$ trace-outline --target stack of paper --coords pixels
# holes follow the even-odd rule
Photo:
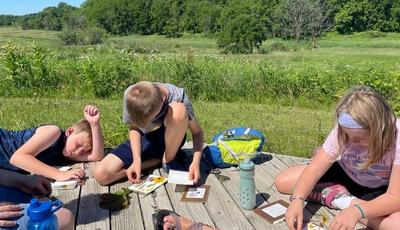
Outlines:
[[[170,183],[182,185],[192,185],[194,184],[193,180],[189,180],[189,172],[183,171],[173,170],[169,170],[168,183]]]

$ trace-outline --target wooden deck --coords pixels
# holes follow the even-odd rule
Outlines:
[[[175,191],[175,185],[167,184],[157,189],[154,193],[147,196],[131,193],[129,208],[116,212],[112,212],[99,208],[99,194],[104,193],[111,193],[130,186],[129,182],[117,183],[111,186],[100,186],[89,173],[96,163],[89,163],[86,171],[88,178],[85,184],[73,190],[56,190],[53,194],[62,200],[65,207],[72,211],[76,217],[76,229],[98,230],[102,229],[123,230],[131,230],[154,229],[151,216],[155,208],[174,210],[181,215],[199,222],[205,223],[223,230],[240,229],[288,229],[283,221],[279,223],[272,225],[258,216],[254,212],[241,209],[239,205],[239,171],[230,168],[222,170],[220,175],[213,174],[205,175],[202,179],[205,183],[212,186],[207,203],[180,203],[181,193]],[[265,153],[256,166],[255,178],[257,191],[257,206],[280,199],[288,200],[288,196],[277,192],[274,183],[274,177],[282,170],[291,165],[302,163],[308,159]],[[307,204],[305,211],[305,221],[321,221],[323,215],[331,219],[335,212],[315,204]],[[165,175],[161,169],[155,169],[152,174]],[[203,161],[202,172],[207,170],[207,166]],[[364,229],[359,224],[356,229]]]

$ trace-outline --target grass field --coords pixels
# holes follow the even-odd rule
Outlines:
[[[303,74],[334,77],[336,73],[355,75],[362,80],[364,73],[373,76],[374,84],[382,87],[400,82],[400,34],[393,33],[372,37],[368,32],[345,36],[329,34],[319,40],[319,47],[313,51],[308,42],[285,41],[278,39],[269,39],[262,44],[262,52],[249,55],[222,55],[217,48],[216,40],[200,35],[185,35],[181,38],[171,39],[156,35],[146,36],[133,35],[121,37],[110,37],[104,44],[97,46],[64,46],[57,36],[58,32],[30,30],[24,31],[13,28],[0,28],[0,46],[9,40],[22,46],[31,44],[33,41],[57,54],[54,65],[61,70],[63,79],[71,78],[77,85],[68,85],[47,94],[37,93],[37,89],[15,89],[18,94],[9,94],[13,97],[0,97],[0,127],[11,129],[20,129],[41,124],[52,123],[60,124],[64,128],[74,121],[82,117],[81,110],[86,103],[93,103],[99,106],[103,112],[102,125],[107,146],[113,146],[126,139],[126,128],[121,121],[121,102],[119,93],[107,99],[98,99],[84,87],[78,88],[85,83],[82,73],[86,67],[82,60],[93,54],[96,58],[92,61],[110,61],[115,57],[110,55],[109,46],[119,50],[128,50],[133,52],[135,63],[134,71],[138,79],[148,79],[152,73],[169,73],[173,77],[176,70],[169,70],[170,66],[165,64],[175,63],[189,55],[197,56],[200,64],[209,64],[200,77],[219,71],[215,76],[228,75],[227,79],[240,78],[249,79],[263,68],[273,68],[281,74],[289,73],[293,79],[308,79]],[[229,102],[194,100],[195,110],[206,134],[206,143],[216,133],[227,128],[237,126],[249,126],[263,131],[268,139],[265,150],[295,156],[309,156],[314,148],[322,142],[332,126],[332,113],[334,102],[317,100],[317,98],[295,98],[277,95],[277,97],[267,98],[260,103],[255,103],[248,99]],[[315,87],[333,87],[329,81],[323,86],[318,82],[311,81],[306,84],[317,84]],[[390,82],[382,82],[383,76],[394,80]],[[397,89],[397,85],[390,85],[390,89]],[[342,88],[337,94],[339,97],[343,92]],[[248,81],[242,81],[244,88]],[[123,60],[115,63],[124,64]],[[107,67],[100,71],[108,71]],[[0,77],[8,77],[2,73]],[[229,93],[229,83],[226,87]]]

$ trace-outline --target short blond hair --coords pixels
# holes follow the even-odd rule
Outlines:
[[[151,116],[156,112],[162,102],[162,94],[160,88],[154,83],[147,81],[141,81],[132,86],[125,96],[125,100],[128,113],[132,122],[136,125],[146,127],[150,122]]]
[[[343,112],[350,114],[359,125],[370,132],[368,148],[369,157],[368,161],[363,164],[363,168],[368,168],[369,166],[378,162],[383,158],[385,152],[393,148],[396,140],[396,117],[393,110],[383,97],[383,96],[368,86],[356,86],[348,90],[346,93],[338,104],[336,110],[336,121],[342,111]],[[340,151],[343,152],[345,145],[349,142],[348,137],[339,124],[338,129],[338,142]]]
[[[78,121],[74,123],[74,124],[70,127],[74,129],[75,134],[81,133],[82,132],[87,133],[91,141],[92,139],[92,132],[90,124],[86,119],[82,119]]]

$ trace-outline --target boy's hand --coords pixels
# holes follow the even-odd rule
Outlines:
[[[192,181],[196,184],[200,178],[201,177],[200,168],[198,164],[192,163],[189,168],[189,180],[194,180]]]
[[[75,179],[77,180],[85,177],[85,173],[83,169],[71,169],[73,170],[65,171],[66,172],[60,171],[54,180],[55,179],[57,181],[66,181],[71,179]]]
[[[126,171],[127,176],[129,181],[133,182],[134,183],[139,183],[141,178],[141,163],[135,163],[134,161],[134,163],[130,165],[130,166]]]
[[[8,219],[16,218],[22,216],[22,207],[19,207],[21,206],[6,202],[0,202],[0,226],[1,228],[12,227],[16,226],[16,221],[14,220],[10,220]]]
[[[34,194],[49,195],[52,193],[52,189],[49,180],[42,176],[36,175],[27,175],[25,180],[23,182],[21,189],[24,192],[30,194]]]
[[[100,110],[96,107],[91,105],[87,105],[84,109],[84,115],[85,119],[89,122],[90,125],[95,125],[99,124],[100,120]]]

